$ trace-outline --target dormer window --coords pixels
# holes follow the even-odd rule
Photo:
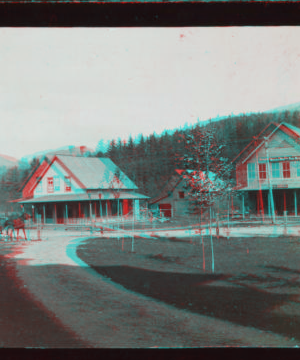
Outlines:
[[[184,192],[183,191],[179,191],[178,194],[180,199],[184,199]]]
[[[71,190],[71,180],[69,176],[65,176],[65,192],[70,192]]]

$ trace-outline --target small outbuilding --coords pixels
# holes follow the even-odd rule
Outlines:
[[[149,199],[148,203],[149,209],[159,211],[160,215],[165,217],[184,216],[189,214],[189,206],[192,199],[187,189],[187,183],[186,179],[184,175],[184,170],[176,169],[175,172],[168,181],[157,196]],[[209,176],[210,181],[216,181],[216,175],[210,171]],[[205,172],[200,172],[203,177],[205,178],[206,174]],[[193,173],[193,170],[186,170]]]

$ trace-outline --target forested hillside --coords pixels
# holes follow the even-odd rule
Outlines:
[[[187,128],[174,131],[169,135],[167,131],[160,136],[152,134],[148,137],[140,136],[139,140],[135,142],[130,138],[125,142],[112,140],[107,151],[97,153],[97,156],[108,156],[136,183],[141,192],[149,196],[155,196],[176,168],[182,168],[183,166],[177,159],[177,155],[181,156],[185,151],[182,136],[190,132],[192,127]],[[209,125],[215,128],[217,139],[223,139],[226,144],[226,156],[232,161],[248,143],[252,141],[253,137],[259,134],[263,128],[271,122],[281,123],[286,122],[294,125],[300,127],[300,111],[290,112],[285,111],[280,113],[260,113],[245,115],[234,116],[202,126],[200,121],[195,126],[205,130]]]
[[[191,131],[192,126],[186,126],[185,128],[171,131],[166,131],[160,135],[153,134],[147,137],[140,135],[139,139],[135,141],[130,137],[128,141],[112,140],[108,149],[104,152],[99,151],[90,155],[100,157],[105,156],[109,157],[137,184],[140,192],[151,197],[156,195],[173,173],[176,168],[184,168],[183,164],[177,158],[186,153],[182,139],[185,135]],[[229,117],[221,120],[203,124],[199,123],[193,126],[204,130],[209,126],[214,126],[217,139],[222,139],[226,144],[225,156],[231,160],[235,158],[244,147],[267,125],[272,121],[277,123],[286,122],[296,126],[300,128],[300,111],[286,112],[274,113],[260,113],[236,116]],[[7,200],[15,199],[21,196],[20,187],[30,172],[38,164],[35,158],[27,169],[23,169],[17,166],[8,170],[6,173],[1,176],[0,187],[0,206],[1,210],[11,208],[11,205],[5,204]],[[104,142],[100,138],[99,143]]]

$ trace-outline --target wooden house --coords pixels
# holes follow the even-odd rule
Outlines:
[[[184,170],[176,169],[174,174],[170,178],[162,189],[158,195],[148,200],[148,205],[150,209],[159,211],[160,215],[164,215],[165,217],[184,216],[189,214],[189,206],[192,199],[187,188],[187,183],[186,179],[184,175]],[[216,180],[216,175],[210,171],[209,176],[209,180],[213,179]],[[200,172],[203,177],[205,178],[206,174],[205,172]],[[188,169],[192,174],[196,172]]]
[[[45,157],[23,187],[22,198],[14,201],[24,205],[27,211],[32,211],[35,219],[39,215],[44,223],[62,223],[71,222],[76,219],[104,217],[120,215],[125,215],[132,211],[138,218],[140,201],[149,198],[137,192],[138,188],[109,158],[104,158],[77,156],[56,155],[51,157]]]
[[[274,214],[283,215],[285,210],[290,215],[299,215],[300,163],[300,128],[291,125],[283,122],[282,124],[271,123],[263,129],[261,133],[233,160],[236,165],[236,177],[237,189],[247,196],[248,200],[248,204],[251,209],[259,214],[265,214],[272,215],[272,209],[274,206]]]

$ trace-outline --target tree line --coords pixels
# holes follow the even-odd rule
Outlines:
[[[175,169],[185,169],[188,165],[181,159],[186,152],[186,146],[184,139],[196,131],[204,132],[213,126],[215,134],[216,141],[225,144],[222,156],[231,160],[235,158],[259,132],[271,122],[279,123],[284,122],[300,127],[300,111],[285,112],[244,114],[234,116],[230,116],[221,120],[214,119],[210,122],[201,123],[200,121],[193,125],[187,125],[183,128],[165,132],[159,135],[154,133],[148,136],[141,135],[135,140],[130,136],[127,141],[112,139],[107,149],[102,148],[103,140],[99,140],[98,151],[89,156],[108,157],[138,186],[140,192],[151,197],[157,195],[162,187],[174,173]],[[7,209],[7,201],[21,197],[22,186],[31,172],[38,164],[38,160],[34,159],[27,168],[15,167],[9,169],[0,176],[0,210]],[[8,207],[13,207],[12,203]]]
[[[277,113],[264,113],[244,114],[236,116],[230,116],[222,120],[206,122],[203,126],[199,120],[195,125],[187,126],[183,129],[177,129],[171,133],[167,131],[160,135],[152,134],[149,136],[140,135],[139,139],[135,141],[130,136],[128,141],[112,140],[108,148],[105,152],[99,151],[96,156],[105,156],[110,157],[131,180],[135,182],[141,192],[150,197],[157,195],[162,187],[176,169],[184,169],[187,167],[186,162],[182,161],[182,157],[186,152],[186,146],[184,140],[194,132],[206,132],[210,127],[214,127],[215,139],[216,143],[221,143],[226,145],[222,152],[223,157],[232,160],[252,141],[254,136],[256,136],[271,122],[279,123],[284,122],[291,124],[300,128],[300,112],[297,111],[291,112],[286,111]],[[231,175],[235,177],[234,170]]]

